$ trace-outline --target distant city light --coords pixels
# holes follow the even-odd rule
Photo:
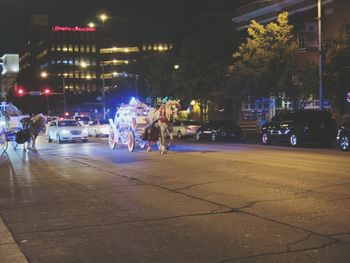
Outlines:
[[[95,28],[95,23],[91,22],[87,25],[91,28]]]
[[[42,78],[47,78],[48,77],[48,73],[44,71],[43,72],[42,71],[40,75],[41,77]]]

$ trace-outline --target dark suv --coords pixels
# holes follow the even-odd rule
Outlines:
[[[332,117],[331,113],[326,111],[312,111],[300,110],[302,111],[290,112],[284,112],[273,118],[271,122],[262,127],[260,134],[261,142],[266,145],[275,140],[284,140],[288,141],[290,145],[294,147],[306,142],[316,142],[323,146],[328,146],[336,139],[336,126],[335,121]]]
[[[221,140],[234,140],[236,141],[240,139],[242,135],[242,131],[240,127],[235,122],[231,121],[208,121],[208,122],[196,130],[195,139],[198,140],[205,139],[209,139],[214,142],[214,141]]]
[[[350,122],[348,122],[342,124],[338,131],[337,137],[337,141],[340,148],[344,151],[349,151],[350,149],[350,144],[349,146],[350,140]]]

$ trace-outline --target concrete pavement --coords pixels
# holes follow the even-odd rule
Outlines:
[[[42,142],[37,153],[17,151],[11,151],[0,159],[0,213],[29,262],[348,262],[350,257],[349,199],[350,195],[349,154],[333,149],[266,147],[256,145],[228,144],[178,143],[175,150],[164,156],[156,152],[148,153],[140,150],[130,154],[124,146],[114,151],[109,151],[106,140],[99,139],[87,144],[47,144]]]

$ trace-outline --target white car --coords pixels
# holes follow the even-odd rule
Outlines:
[[[109,134],[110,126],[109,121],[105,120],[96,120],[90,125],[88,129],[89,131],[89,136],[93,136],[97,137],[102,135],[103,136],[108,136]]]
[[[200,123],[192,120],[176,120],[173,127],[173,136],[178,138],[179,139],[186,137],[194,137],[195,134],[197,129],[201,126]]]
[[[88,140],[88,129],[84,127],[81,126],[78,121],[72,120],[64,119],[62,120],[58,120],[52,121],[49,125],[48,131],[47,134],[47,141],[51,143],[54,139],[57,143],[60,143],[64,141],[78,141],[87,142]]]

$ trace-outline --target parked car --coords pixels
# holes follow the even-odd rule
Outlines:
[[[54,139],[57,143],[60,143],[64,141],[78,141],[87,142],[88,140],[88,129],[84,127],[81,126],[78,121],[73,120],[65,119],[63,120],[58,120],[52,121],[49,125],[48,131],[47,134],[47,141],[51,143]]]
[[[240,127],[235,122],[231,121],[210,121],[205,124],[196,130],[195,139],[197,140],[206,139],[210,139],[211,141],[224,140],[238,140],[240,139],[242,135],[242,131]]]
[[[349,146],[350,138],[350,122],[345,122],[347,123],[343,123],[338,130],[337,137],[337,141],[340,148],[344,151],[349,151],[350,149],[350,144]]]
[[[200,127],[200,123],[196,121],[192,120],[176,120],[173,127],[173,135],[179,139],[186,137],[194,137],[198,128]]]
[[[260,134],[261,143],[265,145],[269,144],[274,141],[281,140],[288,141],[291,146],[298,146],[305,142],[316,142],[323,146],[328,146],[336,139],[336,126],[335,121],[332,117],[331,113],[326,111],[314,111],[300,110],[302,111],[290,112],[284,112],[274,117],[271,122],[262,127]]]
[[[93,121],[90,125],[88,129],[89,133],[89,136],[93,136],[97,137],[102,135],[104,136],[108,136],[109,134],[110,126],[109,121],[105,120],[95,120],[97,121]]]

